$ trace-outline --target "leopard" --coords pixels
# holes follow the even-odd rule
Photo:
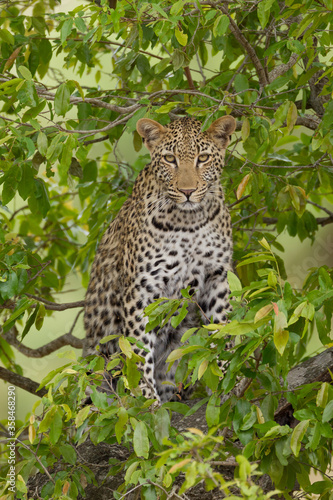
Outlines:
[[[181,117],[165,125],[148,118],[138,120],[136,128],[150,154],[151,161],[141,170],[133,186],[132,193],[104,233],[95,256],[85,300],[84,323],[86,334],[83,356],[96,353],[96,346],[106,359],[119,350],[117,337],[99,345],[103,337],[119,334],[142,342],[132,350],[144,360],[141,366],[142,376],[139,387],[146,398],[153,398],[161,403],[173,400],[178,390],[174,380],[177,362],[168,370],[166,360],[171,352],[180,346],[182,336],[189,328],[206,324],[210,318],[214,323],[225,323],[231,309],[227,273],[232,267],[233,244],[230,215],[226,205],[221,179],[226,149],[236,128],[236,121],[231,115],[218,117],[204,132],[200,121],[190,116]],[[143,310],[155,300],[164,297],[169,299],[180,298],[183,288],[195,292],[196,301],[190,302],[186,318],[175,329],[169,323],[148,333],[146,327],[148,319]]]

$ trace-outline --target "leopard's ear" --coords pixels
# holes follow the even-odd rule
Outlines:
[[[155,121],[147,118],[143,118],[138,120],[136,128],[138,133],[140,134],[143,139],[145,145],[150,151],[157,145],[164,134],[166,130],[162,125]]]
[[[207,131],[207,134],[213,139],[217,146],[221,149],[226,149],[230,141],[231,135],[235,131],[236,127],[236,121],[231,115],[226,115],[214,121]]]

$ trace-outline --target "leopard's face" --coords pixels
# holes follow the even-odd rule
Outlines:
[[[183,118],[175,121],[165,127],[152,120],[146,119],[139,120],[137,128],[151,154],[151,164],[156,180],[162,183],[165,188],[167,197],[178,205],[181,210],[192,210],[200,205],[209,193],[214,194],[214,187],[219,180],[224,160],[225,151],[235,127],[235,120],[230,116],[225,116],[215,121],[207,131],[201,132],[202,123],[192,118]]]

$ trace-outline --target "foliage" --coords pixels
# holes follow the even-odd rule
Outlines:
[[[325,473],[332,449],[333,389],[327,382],[307,385],[288,393],[286,375],[306,356],[306,348],[316,326],[322,347],[331,345],[330,331],[333,307],[332,270],[324,266],[311,269],[301,291],[293,288],[286,275],[280,253],[284,250],[278,236],[286,230],[292,238],[315,241],[318,228],[333,222],[333,212],[328,208],[333,199],[332,149],[333,136],[331,44],[332,2],[311,0],[210,2],[171,0],[73,3],[73,11],[63,12],[60,0],[34,1],[27,10],[24,0],[3,1],[0,19],[0,103],[0,183],[2,190],[0,213],[0,306],[3,318],[0,358],[6,368],[21,374],[14,352],[34,324],[40,331],[46,314],[58,314],[53,294],[63,290],[73,269],[86,287],[91,263],[101,235],[131,191],[133,180],[149,159],[134,128],[138,119],[145,116],[165,123],[184,113],[200,118],[205,130],[217,117],[230,113],[238,119],[238,131],[231,143],[223,176],[226,200],[232,214],[237,275],[229,273],[234,308],[230,324],[189,330],[182,340],[187,343],[169,356],[170,364],[178,360],[177,384],[201,382],[212,392],[192,408],[181,402],[164,404],[160,409],[139,395],[137,361],[130,339],[119,338],[120,352],[109,361],[108,369],[118,378],[117,393],[109,399],[96,389],[103,377],[104,360],[99,357],[76,361],[48,375],[42,384],[48,387],[41,418],[35,415],[36,407],[18,436],[27,429],[29,438],[21,440],[17,498],[26,498],[25,480],[37,469],[43,473],[62,456],[68,467],[54,474],[42,492],[43,498],[75,498],[94,479],[88,467],[78,461],[74,444],[85,441],[118,443],[130,449],[124,483],[114,497],[123,499],[126,492],[140,486],[142,499],[168,498],[177,475],[184,474],[179,496],[203,479],[207,488],[222,487],[228,498],[268,498],[254,480],[257,474],[268,473],[282,496],[288,500],[294,489],[295,478],[306,493],[318,493],[321,500],[332,500],[332,480],[325,476],[311,486],[308,478],[311,465]],[[185,290],[181,299],[154,303],[147,310],[151,327],[171,318],[174,326],[186,316],[188,302],[196,299]],[[190,414],[206,403],[207,435],[195,428],[179,434],[170,424],[170,413]],[[282,395],[292,404],[298,423],[295,428],[274,422],[274,414]],[[235,479],[227,484],[216,464],[228,459],[235,461]],[[130,164],[123,160],[117,147],[120,142],[132,143],[138,158]],[[221,381],[216,356],[228,364],[227,376]],[[91,387],[93,405],[81,406],[87,386]],[[239,394],[232,393],[239,376],[248,380]],[[228,335],[237,337],[234,350],[224,351]],[[110,475],[120,473],[120,465],[111,461]],[[72,76],[64,78],[60,66]],[[227,438],[219,431],[229,429]]]

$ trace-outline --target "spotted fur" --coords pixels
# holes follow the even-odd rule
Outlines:
[[[232,238],[229,212],[225,205],[220,179],[225,151],[235,127],[235,121],[230,115],[217,119],[206,132],[201,132],[201,123],[193,118],[181,118],[164,127],[153,120],[140,119],[136,127],[151,155],[151,161],[138,176],[133,188],[133,192],[103,236],[93,264],[86,297],[85,314],[86,343],[84,354],[92,354],[101,339],[108,335],[118,333],[138,339],[149,349],[149,353],[135,348],[136,352],[144,357],[142,391],[148,397],[156,397],[162,401],[170,400],[175,393],[174,382],[175,366],[167,373],[165,361],[170,352],[179,346],[182,334],[190,327],[197,326],[200,316],[193,305],[185,319],[175,330],[168,324],[159,332],[144,333],[147,319],[143,314],[143,309],[158,297],[181,298],[180,291],[190,285],[196,291],[196,298],[205,316],[217,323],[226,321],[226,312],[230,310],[227,271],[231,268],[232,250]],[[100,352],[107,356],[115,352],[117,345],[116,340],[100,345]]]

